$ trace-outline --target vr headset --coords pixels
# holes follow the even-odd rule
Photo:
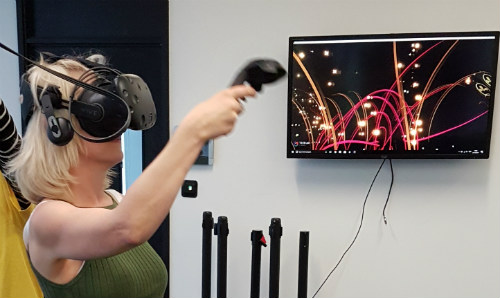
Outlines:
[[[133,74],[124,74],[113,68],[84,59],[76,57],[56,56],[49,53],[43,53],[45,61],[52,63],[60,59],[74,59],[89,69],[78,80],[46,67],[19,54],[0,43],[0,47],[58,77],[75,85],[72,94],[69,99],[63,99],[57,86],[50,85],[45,88],[37,87],[37,96],[43,113],[47,120],[47,136],[52,143],[59,146],[64,146],[73,138],[74,132],[82,138],[91,142],[104,142],[112,140],[120,136],[126,129],[139,130],[145,130],[150,128],[156,123],[156,111],[150,90],[142,78]],[[22,112],[27,125],[34,108],[34,98],[30,84],[24,75],[21,80]]]

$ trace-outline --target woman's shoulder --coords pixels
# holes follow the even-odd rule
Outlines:
[[[57,219],[58,214],[64,214],[67,210],[72,209],[76,207],[68,202],[61,200],[45,199],[36,204],[30,216],[30,222],[37,222],[41,221],[45,222]]]
[[[44,199],[37,204],[33,209],[25,225],[23,232],[23,238],[26,245],[28,242],[29,235],[33,234],[37,235],[41,233],[45,234],[49,231],[54,231],[54,227],[61,226],[62,222],[59,218],[58,214],[63,214],[72,208],[76,208],[72,205],[62,200],[58,200]]]
[[[63,200],[49,199],[44,199],[38,203],[33,210],[30,216],[31,223],[37,226],[42,226],[42,229],[52,226],[57,226],[64,225],[64,221],[72,218],[75,219],[73,215],[79,208],[70,203]]]

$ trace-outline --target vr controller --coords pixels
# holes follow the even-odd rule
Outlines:
[[[245,82],[249,83],[256,91],[261,91],[262,85],[274,82],[283,77],[286,73],[285,69],[280,65],[277,61],[269,59],[257,59],[249,62],[238,74],[235,78],[231,85],[232,86],[243,84]]]

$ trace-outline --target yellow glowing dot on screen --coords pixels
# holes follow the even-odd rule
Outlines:
[[[301,74],[299,73],[297,73],[296,77],[299,78],[301,77]]]
[[[416,96],[415,94],[415,100],[417,101],[421,101],[423,98],[421,94],[417,94]]]
[[[415,43],[414,46],[417,50],[418,49],[421,47],[421,44],[419,43]]]
[[[417,141],[415,140],[411,140],[411,143],[414,147],[417,143]]]
[[[471,77],[467,77],[465,80],[465,83],[468,85],[470,85],[472,81]]]
[[[424,122],[420,119],[418,119],[417,121],[416,119],[416,124],[417,126],[421,126],[423,123]]]
[[[332,74],[334,74],[334,75],[339,73],[338,69],[332,69]]]
[[[305,57],[305,53],[303,52],[299,52],[298,55],[300,59],[306,58]]]
[[[331,87],[334,86],[334,83],[330,81],[328,83],[327,81],[327,86]]]
[[[374,136],[378,136],[382,133],[381,132],[379,129],[374,129],[372,132],[372,133]]]
[[[414,136],[416,135],[416,131],[412,129],[410,132],[411,135]]]
[[[364,106],[366,108],[370,108],[371,107],[371,103],[364,103],[363,107]]]
[[[420,66],[420,64],[416,63],[414,65],[415,68],[419,68]]]
[[[362,120],[358,121],[358,126],[361,127],[365,127],[366,125],[366,121]]]
[[[370,113],[372,116],[376,116],[377,114],[377,112],[376,111],[371,111]]]
[[[415,88],[419,87],[419,83],[418,82],[414,82],[412,85],[413,88]]]
[[[423,132],[423,128],[418,128],[418,132]]]
[[[400,69],[404,67],[404,64],[400,62],[397,64],[398,69],[399,68]]]
[[[323,56],[329,56],[329,54],[330,54],[328,50],[324,50],[323,54],[325,55]]]

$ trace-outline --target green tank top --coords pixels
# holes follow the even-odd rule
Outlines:
[[[33,268],[45,298],[66,298],[73,297],[77,298],[96,297],[107,297],[112,298],[129,297],[134,298],[145,297],[163,297],[166,289],[168,276],[165,265],[159,256],[147,241],[141,245],[117,255],[99,259],[87,260],[76,277],[66,284],[56,284],[46,279]],[[116,206],[116,202],[107,208],[111,209]]]

